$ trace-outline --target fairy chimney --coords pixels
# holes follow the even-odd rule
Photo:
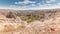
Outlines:
[[[8,18],[12,18],[16,19],[16,15],[12,12],[7,12],[9,13],[5,16]]]

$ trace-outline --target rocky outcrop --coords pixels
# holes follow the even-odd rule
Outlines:
[[[49,14],[47,13],[46,16],[48,19],[44,19],[43,23],[42,21],[37,20],[30,23],[28,24],[26,21],[21,20],[21,18],[16,16],[16,17],[11,16],[11,13],[5,16],[1,14],[0,14],[0,34],[60,34],[60,13],[58,12],[57,13],[51,13],[51,14],[49,13]],[[8,17],[5,17],[8,16]],[[13,14],[12,14],[13,15]],[[9,17],[9,18],[8,17]],[[10,18],[11,17],[11,18]]]

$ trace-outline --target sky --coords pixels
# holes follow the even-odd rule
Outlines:
[[[10,9],[23,10],[34,10],[47,9],[51,9],[60,8],[60,0],[0,0],[0,9]]]

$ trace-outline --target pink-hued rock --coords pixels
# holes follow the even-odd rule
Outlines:
[[[47,20],[47,19],[43,21],[45,22],[42,22],[38,20],[32,22],[28,24],[27,23],[27,22],[20,19],[20,17],[16,17],[16,19],[12,18],[7,18],[3,15],[0,15],[0,34],[60,34],[60,17],[58,17],[52,18]]]

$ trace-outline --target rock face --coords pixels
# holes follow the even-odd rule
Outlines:
[[[16,19],[16,15],[12,12],[10,12],[5,16],[8,18],[12,18]]]
[[[5,34],[9,32],[16,31],[20,28],[20,29],[24,29],[27,24],[27,22],[21,20],[20,17],[16,17],[16,18],[12,16],[11,17],[10,19],[10,14],[8,19],[6,16],[2,15],[0,15],[0,34]]]
[[[60,34],[60,13],[58,12],[54,14],[53,14],[50,16],[49,17],[47,13],[47,15],[49,19],[46,19],[42,22],[38,20],[36,21],[34,21],[28,24],[27,23],[26,21],[21,20],[21,18],[16,16],[16,18],[13,14],[12,12],[12,15],[9,11],[9,14],[5,16],[4,15],[0,15],[0,34]],[[9,17],[6,17],[7,16]]]

